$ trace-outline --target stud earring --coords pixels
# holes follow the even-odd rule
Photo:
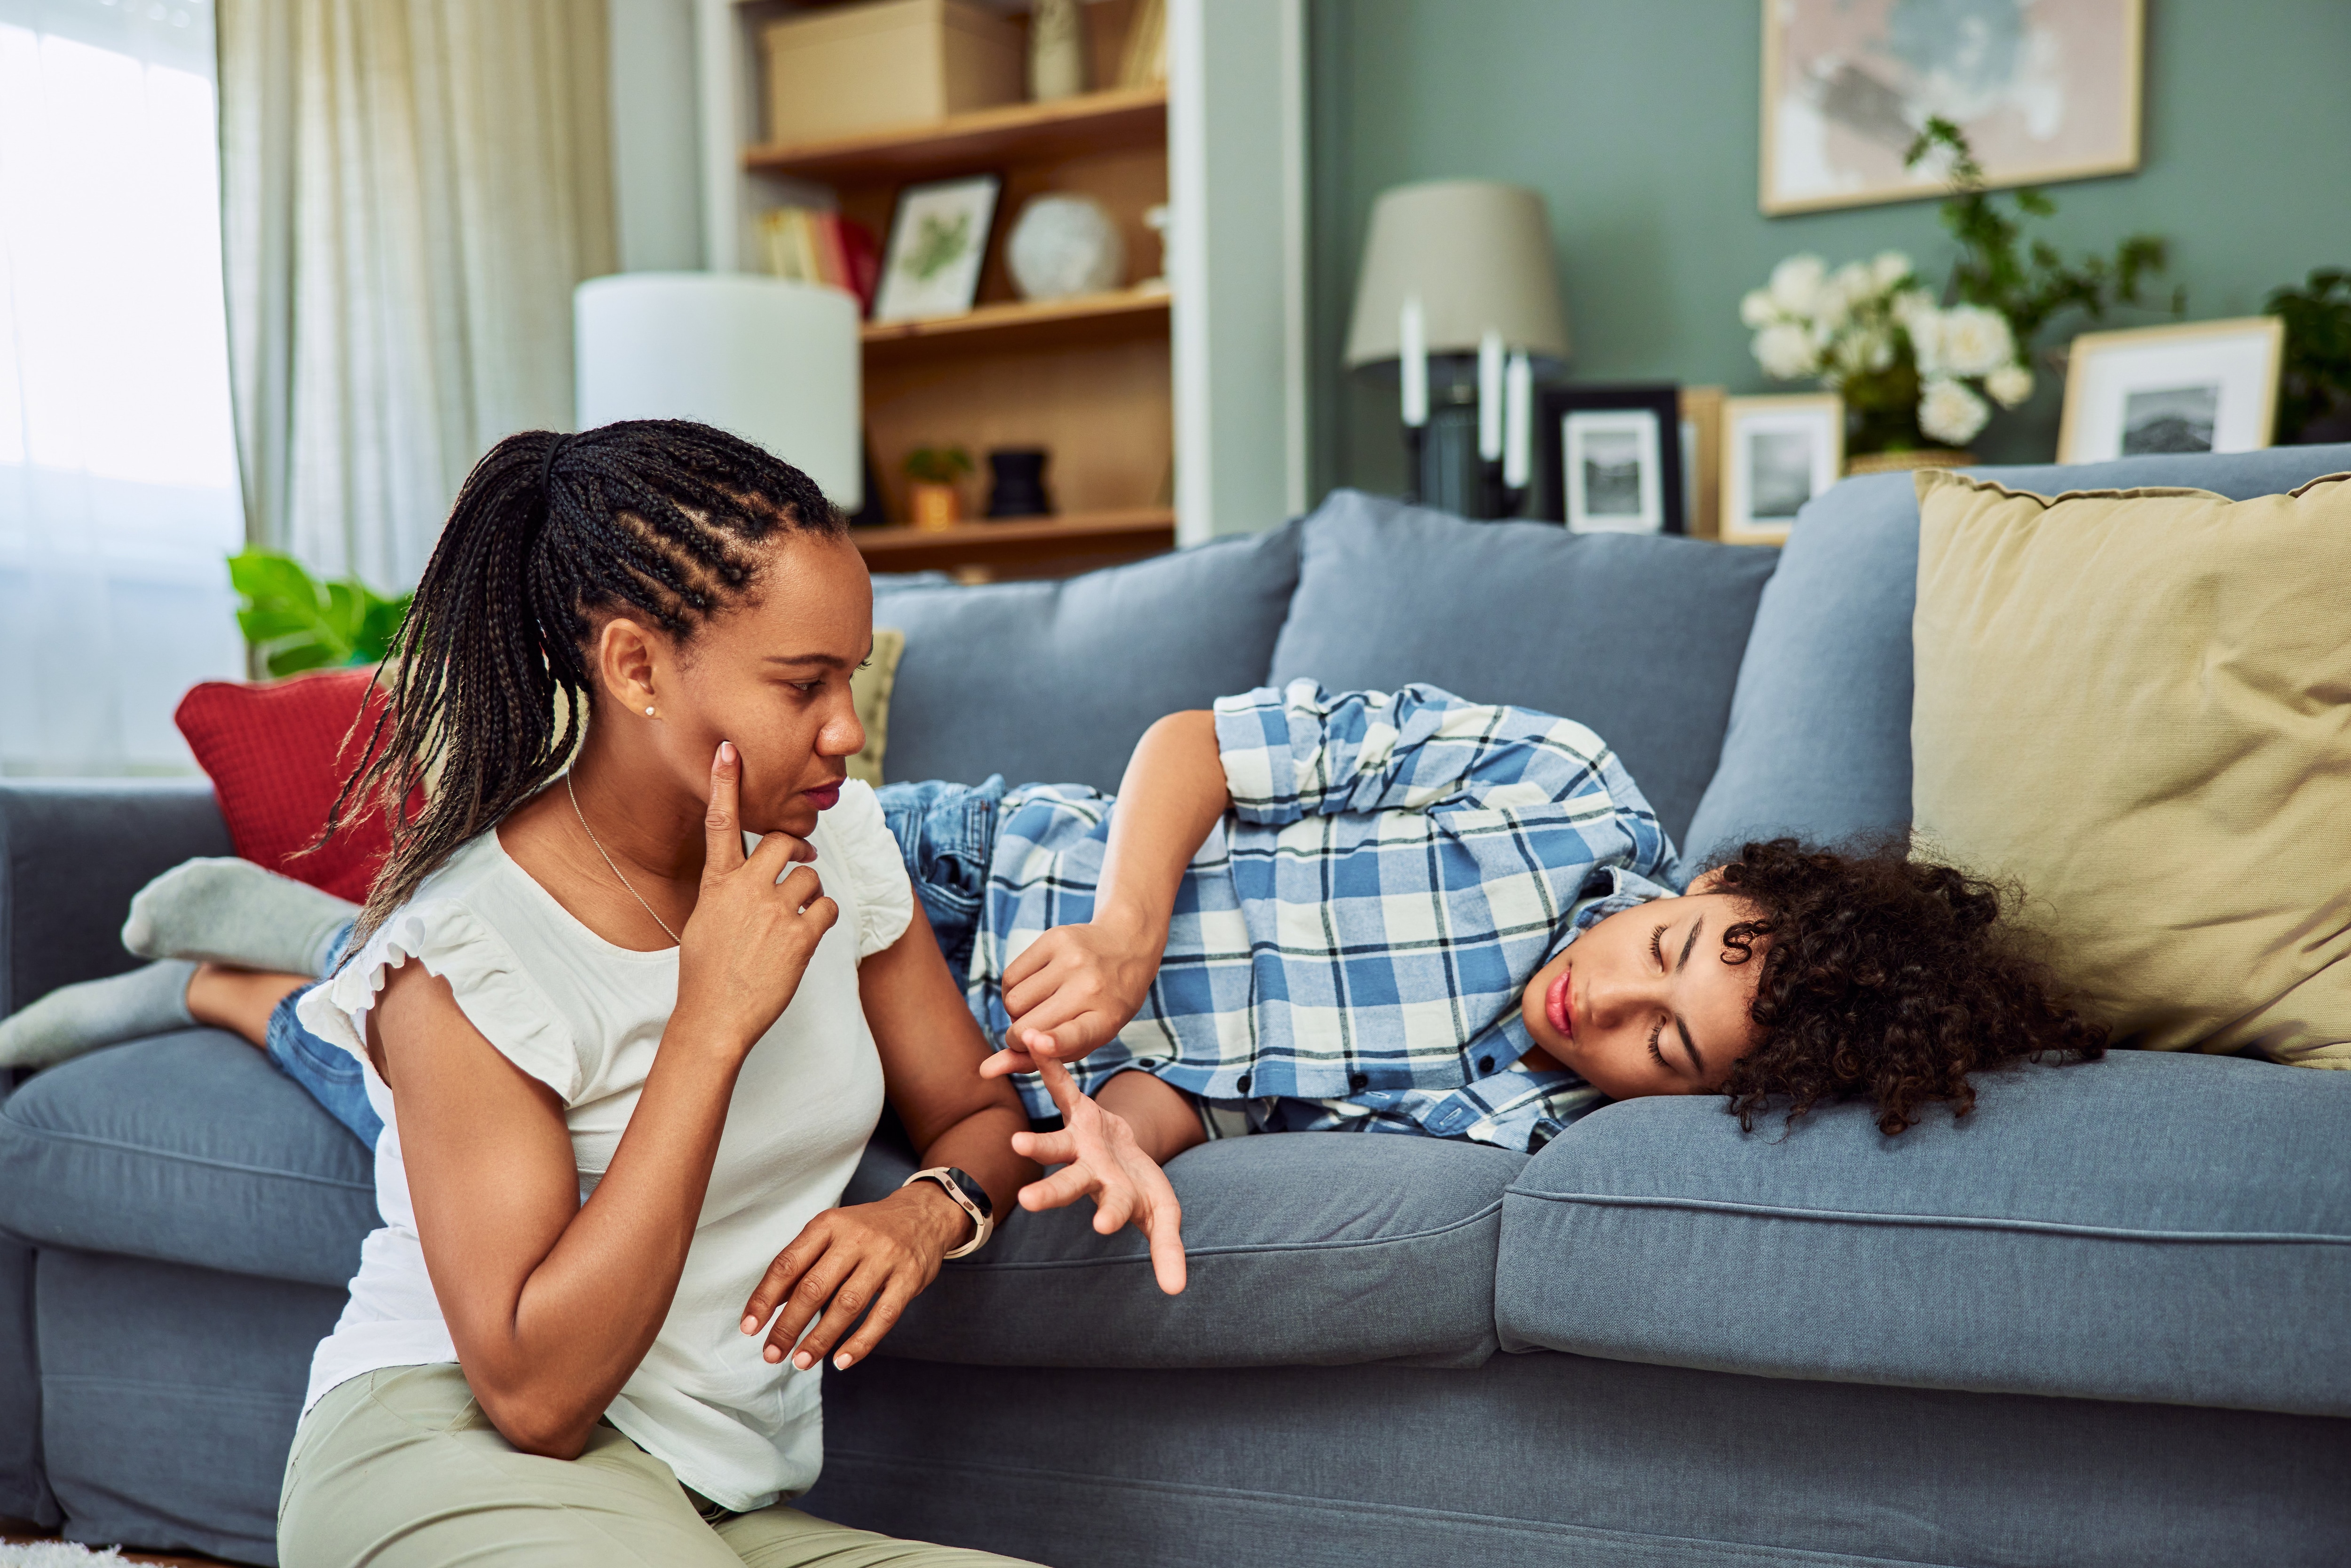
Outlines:
[[[649,718],[655,716],[655,706],[648,705],[645,709],[645,714]]]

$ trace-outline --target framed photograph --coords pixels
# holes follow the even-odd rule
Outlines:
[[[1719,538],[1721,425],[1726,390],[1719,386],[1683,387],[1679,393],[1679,433],[1682,461],[1685,532],[1692,537],[1711,539]]]
[[[2272,444],[2283,347],[2283,320],[2266,316],[2184,325],[2080,334],[2072,341],[2058,445],[2060,464],[2093,462],[2155,453],[2243,452]]]
[[[1684,529],[1683,472],[1677,389],[1667,382],[1608,386],[1564,386],[1541,389],[1539,402],[1545,515],[1577,532],[1677,533]]]
[[[987,174],[905,187],[898,197],[872,317],[877,322],[965,314],[973,308],[1001,187],[999,176]]]
[[[1992,188],[2043,183],[2130,172],[2139,167],[2145,0],[1979,0],[1975,3],[1920,4],[1916,0],[1763,0],[1760,208],[1779,214],[1940,195],[1945,188],[1943,163],[1933,158],[1907,172],[1903,156],[1930,117],[1939,115],[1960,127]]]
[[[1728,398],[1723,404],[1722,493],[1719,537],[1726,544],[1784,544],[1800,508],[1839,479],[1843,462],[1844,407],[1834,393]]]

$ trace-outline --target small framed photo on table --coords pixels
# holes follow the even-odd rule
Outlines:
[[[872,318],[878,322],[961,315],[973,309],[1002,182],[998,175],[987,174],[904,187],[898,195]]]
[[[1576,532],[1677,533],[1684,531],[1683,471],[1677,388],[1668,382],[1623,385],[1550,387],[1541,392],[1539,423],[1547,515]]]
[[[1722,494],[1719,537],[1726,544],[1784,544],[1800,508],[1839,479],[1843,463],[1844,412],[1842,400],[1833,393],[1726,398],[1722,416]]]
[[[1694,538],[1714,539],[1719,537],[1721,427],[1726,392],[1721,386],[1684,386],[1679,392],[1680,435],[1684,487],[1684,532]]]
[[[2060,464],[2094,462],[2158,453],[2243,452],[2272,444],[2283,349],[2283,320],[2267,316],[2183,325],[2080,334],[2071,347],[2058,447]]]

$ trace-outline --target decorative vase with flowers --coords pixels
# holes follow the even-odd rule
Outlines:
[[[2094,254],[2070,264],[2045,240],[2019,254],[2022,222],[1992,205],[1963,134],[1947,120],[1934,118],[1908,151],[1910,164],[1938,156],[1949,173],[1953,192],[1940,211],[1962,251],[1939,300],[1905,253],[1894,249],[1832,270],[1817,255],[1791,256],[1775,267],[1766,286],[1748,292],[1740,308],[1759,365],[1776,381],[1814,380],[1841,395],[1847,410],[1847,449],[1853,469],[1952,465],[1974,460],[1965,449],[1999,409],[2013,409],[2031,397],[2036,381],[2029,360],[2034,340],[2050,317],[2070,307],[2100,320],[2114,303],[2139,303],[2142,279],[2166,265],[2165,243],[2144,234],[2122,241],[2111,261]],[[2014,192],[2017,214],[2047,217],[2054,205],[2037,189]]]

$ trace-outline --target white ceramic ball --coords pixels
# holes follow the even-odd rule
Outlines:
[[[1026,299],[1047,300],[1101,292],[1116,287],[1123,278],[1125,260],[1122,235],[1114,221],[1100,203],[1082,195],[1048,194],[1032,199],[1023,210],[1008,240],[1007,258],[1015,284]]]

